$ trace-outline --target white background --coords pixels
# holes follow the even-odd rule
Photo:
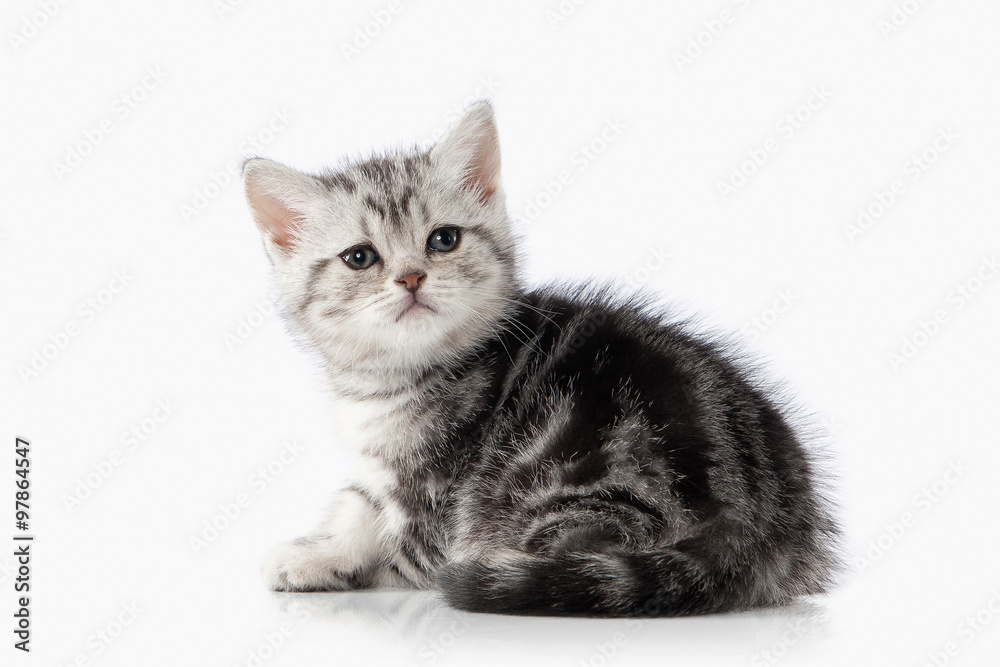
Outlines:
[[[64,665],[544,664],[549,665],[992,664],[1000,650],[1000,580],[996,513],[999,297],[997,176],[1000,5],[991,1],[621,2],[547,2],[264,2],[110,2],[51,3],[18,0],[4,4],[0,249],[3,467],[12,471],[15,434],[32,442],[32,653],[13,650],[13,546],[1,550],[3,664]],[[837,592],[800,608],[734,616],[648,621],[511,618],[458,614],[429,594],[398,592],[276,596],[265,590],[257,573],[268,548],[311,529],[328,497],[348,475],[315,367],[268,308],[268,263],[227,163],[258,153],[307,169],[382,147],[429,142],[478,96],[491,97],[497,109],[510,210],[523,221],[529,277],[615,275],[704,313],[714,325],[743,332],[827,425],[848,536],[849,572]],[[12,472],[4,473],[2,540],[13,545]],[[857,227],[859,207],[875,213]],[[719,183],[740,183],[725,198]]]

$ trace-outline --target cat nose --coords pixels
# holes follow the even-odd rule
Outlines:
[[[414,272],[396,279],[395,282],[405,287],[408,291],[414,292],[418,289],[426,277],[426,273],[422,272]]]

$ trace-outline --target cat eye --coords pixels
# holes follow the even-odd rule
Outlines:
[[[459,229],[451,227],[443,227],[433,231],[428,239],[427,245],[428,249],[443,252],[448,252],[453,250],[458,246],[459,240]]]
[[[374,249],[370,246],[357,246],[346,251],[341,257],[348,266],[353,269],[358,270],[367,269],[380,259]]]

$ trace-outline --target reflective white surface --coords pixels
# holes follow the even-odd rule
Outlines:
[[[34,32],[23,27],[53,3],[17,0],[4,6],[2,210],[0,217],[0,445],[11,447],[16,434],[32,440],[32,653],[24,655],[10,647],[15,576],[9,508],[0,512],[2,665],[591,665],[995,665],[1000,651],[1000,574],[997,531],[1000,282],[993,267],[1000,251],[998,2],[782,2],[403,2],[387,21],[388,3],[243,2],[231,7],[206,0],[140,4],[116,0],[64,4]],[[431,140],[470,98],[484,95],[496,101],[510,210],[524,221],[527,278],[614,276],[707,314],[715,327],[743,332],[825,424],[851,562],[844,584],[830,596],[791,608],[713,617],[635,621],[471,616],[444,608],[431,592],[273,595],[260,584],[259,569],[269,548],[307,532],[349,472],[317,372],[268,307],[267,263],[230,166],[258,152],[308,170],[382,146]],[[734,171],[752,172],[730,197],[719,193]],[[13,489],[3,467],[0,507],[8,507]],[[769,139],[779,142],[761,166],[752,163]],[[348,47],[367,29],[372,34],[356,55]],[[86,153],[68,173],[58,168],[75,154]],[[831,94],[807,108],[817,85]]]

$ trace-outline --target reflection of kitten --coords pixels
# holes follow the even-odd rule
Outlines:
[[[269,585],[278,590],[301,591],[397,586],[441,589],[452,604],[470,610],[536,614],[665,615],[733,610],[783,602],[825,589],[835,562],[831,547],[838,530],[825,509],[809,457],[777,404],[721,346],[662,319],[646,307],[616,301],[596,288],[524,290],[518,279],[516,249],[501,187],[498,141],[491,108],[483,103],[471,107],[446,137],[429,151],[380,156],[314,177],[263,159],[248,160],[243,171],[246,194],[274,268],[282,312],[325,363],[341,426],[360,463],[356,482],[340,494],[315,532],[276,551],[264,569]]]

